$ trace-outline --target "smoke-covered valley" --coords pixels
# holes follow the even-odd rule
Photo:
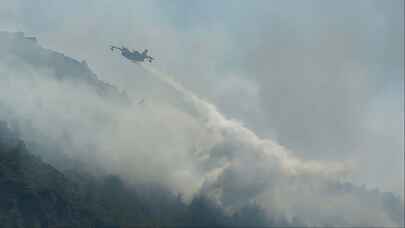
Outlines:
[[[60,170],[82,169],[97,176],[117,175],[134,187],[145,184],[159,186],[175,194],[180,194],[185,203],[190,203],[196,196],[203,196],[210,199],[227,214],[231,215],[250,205],[254,205],[264,210],[266,216],[277,222],[303,226],[397,226],[403,224],[403,200],[390,193],[382,193],[351,184],[346,177],[352,171],[350,162],[315,161],[299,158],[286,148],[271,140],[262,138],[236,120],[225,117],[214,105],[199,97],[176,82],[170,76],[151,66],[128,63],[133,69],[141,68],[155,81],[155,85],[167,95],[155,95],[141,104],[127,93],[99,80],[85,62],[80,62],[56,52],[42,48],[36,42],[26,38],[20,33],[1,33],[2,50],[6,50],[1,56],[0,119],[7,122],[11,128],[19,133],[29,149]]]

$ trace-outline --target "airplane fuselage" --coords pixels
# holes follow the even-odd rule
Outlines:
[[[152,57],[147,55],[147,50],[141,53],[137,51],[131,51],[124,47],[120,48],[119,47],[111,46],[111,50],[117,49],[121,51],[121,55],[128,59],[129,60],[136,62],[144,62],[146,58],[149,62],[152,62],[153,58]]]

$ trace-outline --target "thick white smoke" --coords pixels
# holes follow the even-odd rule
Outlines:
[[[175,81],[168,75],[148,65],[141,65],[149,73],[179,92],[188,103],[196,112],[196,116],[212,136],[211,146],[205,148],[198,151],[198,155],[202,158],[198,165],[203,167],[203,185],[199,190],[213,198],[222,206],[230,212],[251,203],[259,204],[268,212],[269,216],[284,216],[287,221],[313,226],[322,226],[340,220],[339,225],[397,225],[389,216],[380,202],[368,202],[368,198],[356,193],[336,190],[350,169],[349,163],[339,162],[306,161],[296,157],[285,148],[269,139],[263,139],[237,121],[228,119],[220,113],[214,105],[199,97]]]
[[[1,109],[0,115],[1,119],[17,124],[28,143],[40,143],[59,144],[68,156],[79,160],[92,169],[119,175],[131,183],[148,182],[157,183],[183,195],[186,201],[192,199],[195,194],[203,194],[211,198],[230,213],[242,207],[253,203],[263,207],[271,218],[286,219],[293,223],[316,225],[336,224],[352,226],[359,225],[399,225],[391,217],[379,198],[345,188],[340,182],[351,168],[346,163],[336,162],[307,161],[296,157],[285,148],[269,139],[263,139],[237,121],[226,118],[210,103],[199,97],[175,81],[168,75],[148,65],[141,65],[149,74],[176,91],[175,99],[183,100],[184,105],[177,106],[163,100],[157,100],[140,105],[135,102],[127,106],[116,104],[97,95],[92,89],[78,81],[63,81],[55,80],[53,72],[28,65],[20,64],[14,59],[5,64],[0,64],[0,70],[3,76],[0,83]]]
[[[343,177],[345,173],[349,171],[347,164],[339,162],[333,163],[309,162],[305,162],[295,157],[285,148],[271,140],[259,138],[254,132],[244,126],[236,120],[227,119],[224,115],[220,113],[214,105],[199,97],[191,91],[185,88],[168,75],[150,66],[142,64],[141,66],[151,74],[174,89],[181,93],[186,100],[194,109],[197,113],[197,116],[213,134],[217,136],[218,142],[222,142],[230,138],[242,145],[248,145],[249,149],[253,149],[252,153],[259,152],[260,154],[253,155],[259,157],[268,156],[279,162],[283,172],[290,175],[301,174],[311,174]]]

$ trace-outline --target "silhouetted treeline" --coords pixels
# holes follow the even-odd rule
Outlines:
[[[0,227],[138,227],[221,227],[244,226],[263,226],[269,224],[261,210],[255,207],[248,207],[233,215],[226,215],[222,209],[218,207],[208,199],[202,196],[195,197],[190,204],[184,203],[180,197],[158,186],[152,185],[138,189],[134,186],[130,186],[117,176],[112,175],[101,177],[96,177],[79,170],[62,172],[56,169],[28,151],[23,141],[7,128],[5,122],[0,122]]]

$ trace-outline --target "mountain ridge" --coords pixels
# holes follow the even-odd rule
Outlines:
[[[107,99],[112,99],[126,103],[130,102],[125,91],[120,92],[116,87],[99,79],[95,73],[91,70],[85,60],[81,61],[77,60],[62,53],[47,49],[39,45],[35,37],[26,37],[23,32],[10,32],[0,31],[0,48],[3,50],[0,54],[0,59],[9,65],[14,66],[22,63],[53,71],[51,75],[56,79],[61,81],[65,80],[72,81],[76,80],[81,83],[84,83],[94,89],[98,95],[102,96]]]

